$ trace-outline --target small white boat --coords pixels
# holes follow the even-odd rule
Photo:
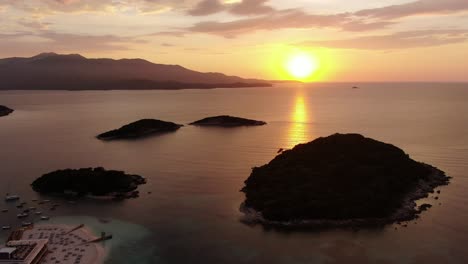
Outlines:
[[[36,210],[35,215],[41,215],[43,213],[41,211],[37,211]]]
[[[48,220],[51,218],[48,216],[41,216],[41,220]]]
[[[11,226],[2,226],[2,230],[7,230],[11,229]]]
[[[5,197],[5,201],[15,201],[20,199],[21,198],[17,195],[8,195],[6,196]]]
[[[29,214],[27,213],[21,213],[16,216],[19,218],[24,218],[29,216]]]
[[[36,210],[36,207],[29,207],[30,212],[31,211]]]
[[[30,222],[22,222],[22,226],[25,227],[32,225],[32,223]]]

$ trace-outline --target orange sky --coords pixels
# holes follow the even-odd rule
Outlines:
[[[289,58],[296,52],[308,54],[318,62],[318,69],[309,81],[468,81],[468,40],[468,0],[380,0],[376,1],[354,0],[230,0],[120,0],[26,0],[22,1],[6,0],[0,2],[0,57],[28,56],[47,51],[62,53],[79,53],[89,57],[133,58],[138,57],[159,63],[178,64],[199,71],[213,71],[242,76],[269,79],[293,78],[284,69]]]

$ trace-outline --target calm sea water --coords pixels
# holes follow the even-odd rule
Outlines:
[[[0,193],[17,193],[27,200],[38,197],[28,186],[38,176],[57,169],[99,166],[142,175],[148,178],[148,184],[141,186],[141,198],[119,202],[83,200],[74,205],[65,203],[56,211],[45,210],[56,222],[85,223],[97,231],[113,232],[116,239],[105,245],[109,250],[108,263],[339,263],[464,263],[468,262],[468,156],[468,84],[360,84],[361,89],[351,89],[352,84],[321,84],[309,85],[283,84],[273,88],[162,91],[12,91],[0,92],[0,103],[16,109],[11,116],[0,118]],[[240,190],[252,167],[264,164],[273,158],[279,148],[286,148],[337,132],[355,132],[399,146],[417,160],[437,166],[453,178],[451,185],[441,188],[440,200],[428,199],[435,206],[407,227],[391,226],[377,230],[333,230],[318,232],[280,232],[241,224],[238,208],[244,197]],[[139,140],[104,142],[95,139],[96,134],[142,118],[154,118],[185,124],[206,116],[227,114],[268,121],[268,126],[234,129],[185,127],[174,133]],[[0,209],[9,206],[11,212],[0,215],[0,225],[17,225],[15,208],[10,205],[0,205]],[[110,219],[110,224],[99,223],[100,218]]]

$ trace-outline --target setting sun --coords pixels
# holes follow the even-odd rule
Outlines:
[[[318,68],[318,64],[317,59],[309,55],[304,53],[299,53],[301,54],[296,54],[290,57],[286,63],[286,67],[289,74],[293,77],[297,79],[306,79],[313,75]]]

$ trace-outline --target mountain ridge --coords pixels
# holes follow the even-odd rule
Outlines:
[[[111,90],[116,89],[120,90],[161,89],[192,89],[250,87],[268,87],[273,85],[268,81],[253,79],[247,79],[236,76],[231,76],[215,72],[200,72],[188,69],[179,65],[160,64],[137,58],[127,59],[87,58],[79,54],[60,54],[49,52],[29,57],[15,57],[0,59],[0,90]]]

